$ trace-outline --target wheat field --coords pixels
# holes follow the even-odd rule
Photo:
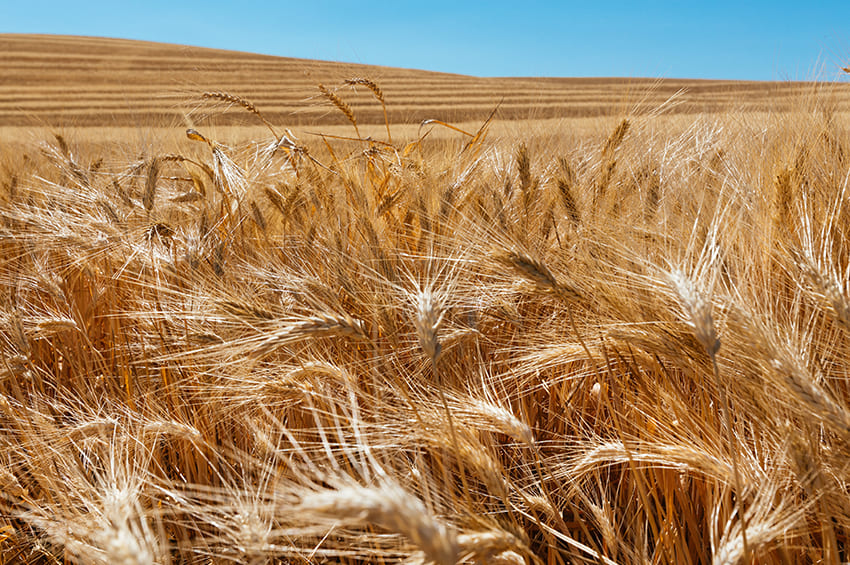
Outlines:
[[[0,203],[0,557],[3,563],[64,564],[375,563],[498,564],[641,563],[734,564],[842,563],[850,559],[850,249],[848,92],[842,84],[600,79],[483,79],[406,70],[293,60],[118,40],[0,35]]]
[[[812,84],[628,78],[585,79],[534,78],[485,78],[384,67],[292,59],[181,46],[112,39],[51,36],[0,34],[0,60],[4,79],[0,86],[0,126],[130,127],[164,127],[184,125],[185,115],[200,92],[216,90],[249,97],[270,121],[290,127],[346,124],[345,117],[310,101],[318,95],[317,84],[335,85],[346,78],[367,77],[379,83],[390,104],[387,108],[390,123],[411,124],[434,118],[454,123],[484,120],[498,103],[500,120],[518,120],[614,116],[655,111],[683,88],[688,92],[668,113],[693,114],[730,110],[783,112],[795,107],[801,96],[810,92]],[[385,118],[366,87],[347,92],[346,98],[362,123],[383,124]],[[216,117],[216,125],[245,124],[244,116],[228,113]]]

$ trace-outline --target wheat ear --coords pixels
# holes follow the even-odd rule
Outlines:
[[[575,288],[567,283],[559,282],[545,264],[541,261],[518,249],[508,249],[496,253],[494,257],[497,261],[509,267],[524,278],[535,284],[536,288],[544,292],[552,293],[561,298],[567,300],[577,301],[582,299],[582,294]]]
[[[574,226],[579,226],[581,219],[577,203],[573,190],[576,182],[575,173],[572,167],[565,157],[561,157],[559,162],[561,173],[556,179],[556,183],[561,196],[561,200],[568,217]]]
[[[149,163],[144,192],[143,195],[143,204],[146,211],[151,212],[154,204],[157,183],[160,167],[160,160],[158,157],[154,157]]]
[[[703,346],[711,359],[716,387],[720,396],[722,409],[733,466],[733,475],[734,485],[738,498],[739,515],[742,521],[741,535],[743,554],[745,558],[749,558],[750,552],[747,534],[747,515],[742,503],[743,493],[740,475],[738,456],[738,450],[734,443],[734,435],[731,411],[726,383],[722,382],[716,356],[721,344],[716,332],[712,314],[710,301],[698,291],[692,280],[680,271],[675,271],[671,277],[672,283],[690,319],[690,323],[697,339]]]
[[[322,84],[321,83],[317,86],[319,90],[324,97],[341,111],[352,124],[359,139],[362,139],[358,127],[356,118],[350,106],[332,91]]]
[[[382,89],[373,81],[367,78],[361,77],[355,77],[344,81],[345,84],[350,86],[361,85],[366,87],[372,92],[375,99],[379,101],[382,107],[387,133],[389,143],[391,144],[392,140],[384,96]]]
[[[202,93],[202,98],[221,101],[239,105],[240,106],[257,117],[271,132],[277,142],[281,142],[281,137],[270,123],[265,118],[256,106],[248,100],[233,94],[221,91],[209,91]]]
[[[310,494],[303,497],[295,511],[342,523],[371,525],[403,535],[419,548],[431,562],[441,565],[455,565],[459,554],[457,537],[452,529],[432,516],[421,501],[396,484],[391,483],[376,487],[353,486]]]

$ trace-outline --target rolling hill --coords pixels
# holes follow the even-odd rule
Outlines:
[[[69,127],[149,125],[168,126],[181,123],[186,112],[197,107],[200,93],[211,90],[225,91],[251,99],[273,123],[292,125],[327,125],[344,122],[345,118],[329,108],[318,95],[317,85],[339,86],[344,79],[360,76],[375,80],[384,91],[391,123],[414,123],[431,117],[447,121],[481,120],[499,103],[499,118],[508,120],[604,116],[655,110],[678,92],[675,106],[666,111],[681,113],[763,109],[778,111],[789,108],[813,87],[808,83],[784,83],[625,78],[483,78],[415,70],[278,57],[203,48],[117,39],[61,36],[1,34],[0,47],[0,126],[34,126]],[[352,92],[347,88],[339,94],[352,105],[360,123],[382,123],[384,115],[367,91]],[[231,112],[223,119],[243,123],[247,117]]]

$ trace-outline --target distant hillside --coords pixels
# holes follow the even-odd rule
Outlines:
[[[196,104],[198,94],[206,90],[221,90],[244,96],[256,104],[269,119],[280,125],[333,124],[345,119],[317,98],[319,82],[335,88],[345,79],[363,75],[376,81],[383,89],[392,121],[412,123],[428,118],[456,121],[484,119],[499,102],[501,119],[521,119],[623,114],[639,105],[644,111],[656,108],[682,88],[687,90],[673,111],[690,113],[731,108],[779,110],[796,103],[811,86],[805,83],[783,83],[605,78],[482,78],[404,69],[277,57],[176,45],[116,39],[59,36],[0,34],[0,125],[98,126],[155,125],[182,124],[185,112]],[[383,122],[383,113],[365,89],[355,93],[347,88],[338,92],[352,106],[361,123]],[[245,113],[231,112],[220,119],[246,122]]]

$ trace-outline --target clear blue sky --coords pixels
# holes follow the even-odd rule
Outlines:
[[[276,55],[406,67],[485,76],[602,76],[711,78],[777,80],[836,77],[838,66],[850,63],[850,0],[810,1],[643,1],[595,0],[552,2],[521,0],[503,2],[352,0],[348,1],[276,0],[265,2],[242,0],[195,2],[152,0],[141,2],[104,1],[0,0],[0,32],[73,34],[131,38],[256,52]]]

